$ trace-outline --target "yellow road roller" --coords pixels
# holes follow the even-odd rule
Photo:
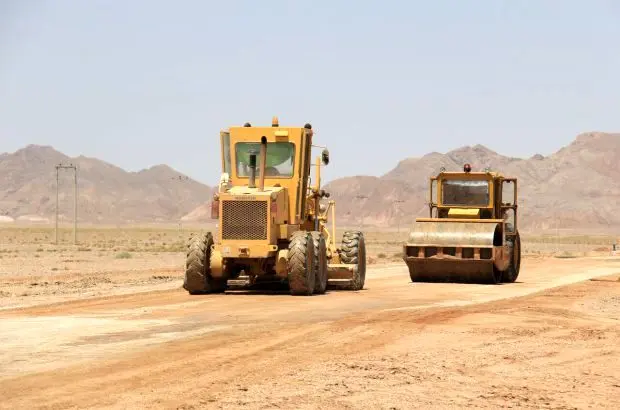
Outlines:
[[[403,258],[408,267],[412,282],[490,283],[494,284],[515,282],[520,272],[521,250],[520,238],[517,226],[517,179],[505,177],[499,173],[487,169],[473,173],[470,164],[465,164],[462,172],[448,172],[442,168],[439,174],[430,178],[429,218],[417,218],[403,247]]]

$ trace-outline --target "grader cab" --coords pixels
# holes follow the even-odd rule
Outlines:
[[[501,174],[488,171],[472,173],[470,164],[465,164],[463,172],[446,172],[442,170],[437,176],[430,178],[430,218],[417,218],[403,247],[403,258],[409,269],[411,282],[463,282],[486,283],[514,282],[519,275],[521,255],[520,237],[517,227],[517,180],[513,178],[505,178]]]
[[[233,127],[220,133],[222,162],[222,174],[218,190],[212,201],[212,218],[218,220],[219,228],[216,238],[211,232],[191,236],[188,245],[185,276],[183,286],[190,294],[219,293],[226,291],[228,280],[237,279],[243,272],[252,284],[264,282],[287,282],[292,295],[323,294],[328,287],[353,290],[362,289],[365,281],[366,259],[364,235],[358,231],[344,231],[341,248],[335,245],[335,201],[321,202],[331,196],[320,187],[320,167],[329,164],[329,153],[325,147],[312,165],[313,130],[310,124],[299,127],[282,127],[275,116],[270,127],[255,127],[248,123],[241,127]],[[316,178],[313,184],[309,177],[314,165]],[[328,217],[331,212],[331,226],[328,230]]]

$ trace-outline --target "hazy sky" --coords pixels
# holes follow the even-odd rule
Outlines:
[[[577,133],[594,130],[620,131],[620,2],[588,0],[348,1],[158,1],[0,0],[0,152],[12,152],[30,143],[50,145],[67,154],[97,157],[132,171],[163,162],[205,183],[216,183],[219,177],[219,129],[248,122],[269,125],[272,115],[279,115],[281,124],[313,123],[318,143],[328,144],[332,158],[327,178],[356,174],[382,175],[403,158],[480,143],[503,154],[528,157],[536,153],[549,154],[573,140]]]

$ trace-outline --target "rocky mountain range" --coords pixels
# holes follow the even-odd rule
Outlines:
[[[419,216],[427,216],[428,177],[438,173],[443,166],[447,170],[461,170],[464,163],[470,163],[474,170],[490,169],[519,179],[519,226],[528,229],[546,229],[588,227],[594,229],[620,227],[620,134],[591,132],[578,135],[572,143],[549,156],[536,155],[527,159],[504,156],[480,145],[462,147],[444,154],[433,152],[419,158],[408,158],[399,162],[394,169],[381,176],[352,176],[334,180],[325,186],[336,201],[338,222],[349,225],[404,226]],[[7,220],[53,221],[55,209],[55,165],[59,163],[73,163],[79,166],[79,220],[95,223],[194,222],[208,221],[209,216],[209,201],[214,189],[177,172],[166,165],[159,165],[137,172],[129,172],[101,160],[84,157],[70,158],[50,147],[30,145],[14,153],[0,155],[0,218]],[[60,220],[71,221],[73,209],[72,172],[63,171],[60,182]]]
[[[549,156],[536,155],[527,159],[516,158],[502,155],[480,145],[462,147],[444,154],[434,152],[419,158],[404,159],[391,171],[379,177],[354,176],[333,181],[326,188],[339,205],[340,212],[347,222],[353,222],[356,218],[366,224],[407,224],[419,216],[428,216],[428,178],[439,173],[441,169],[460,171],[465,163],[471,163],[473,171],[487,168],[518,179],[519,227],[539,230],[561,228],[586,228],[599,229],[620,227],[620,134],[593,132],[578,135],[572,143]]]
[[[212,189],[164,165],[159,165],[137,172],[129,172],[101,160],[82,156],[71,158],[47,146],[30,145],[11,154],[0,154],[0,216],[6,221],[17,220],[46,222],[54,220],[56,204],[56,165],[61,163],[65,165],[72,164],[78,166],[78,220],[83,222],[102,223],[175,222],[212,197]],[[61,169],[59,173],[59,221],[64,222],[72,221],[74,194],[73,170]]]

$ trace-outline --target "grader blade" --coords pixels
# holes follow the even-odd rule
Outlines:
[[[360,264],[328,264],[328,289],[333,290],[360,290],[363,288],[365,279],[365,264],[360,271]]]
[[[502,245],[502,229],[501,220],[478,220],[458,221],[447,219],[440,220],[434,219],[425,221],[417,221],[410,232],[408,240],[404,246],[403,257],[409,269],[411,280],[415,282],[454,282],[477,283],[497,283],[501,281],[501,271],[505,270],[508,263],[508,257],[506,249]]]
[[[328,264],[328,288],[332,290],[343,290],[348,289],[352,286],[352,281],[355,275],[355,271],[356,267],[354,265],[340,264]]]
[[[349,280],[353,278],[355,272],[356,266],[347,264],[328,264],[328,281],[339,280]]]

